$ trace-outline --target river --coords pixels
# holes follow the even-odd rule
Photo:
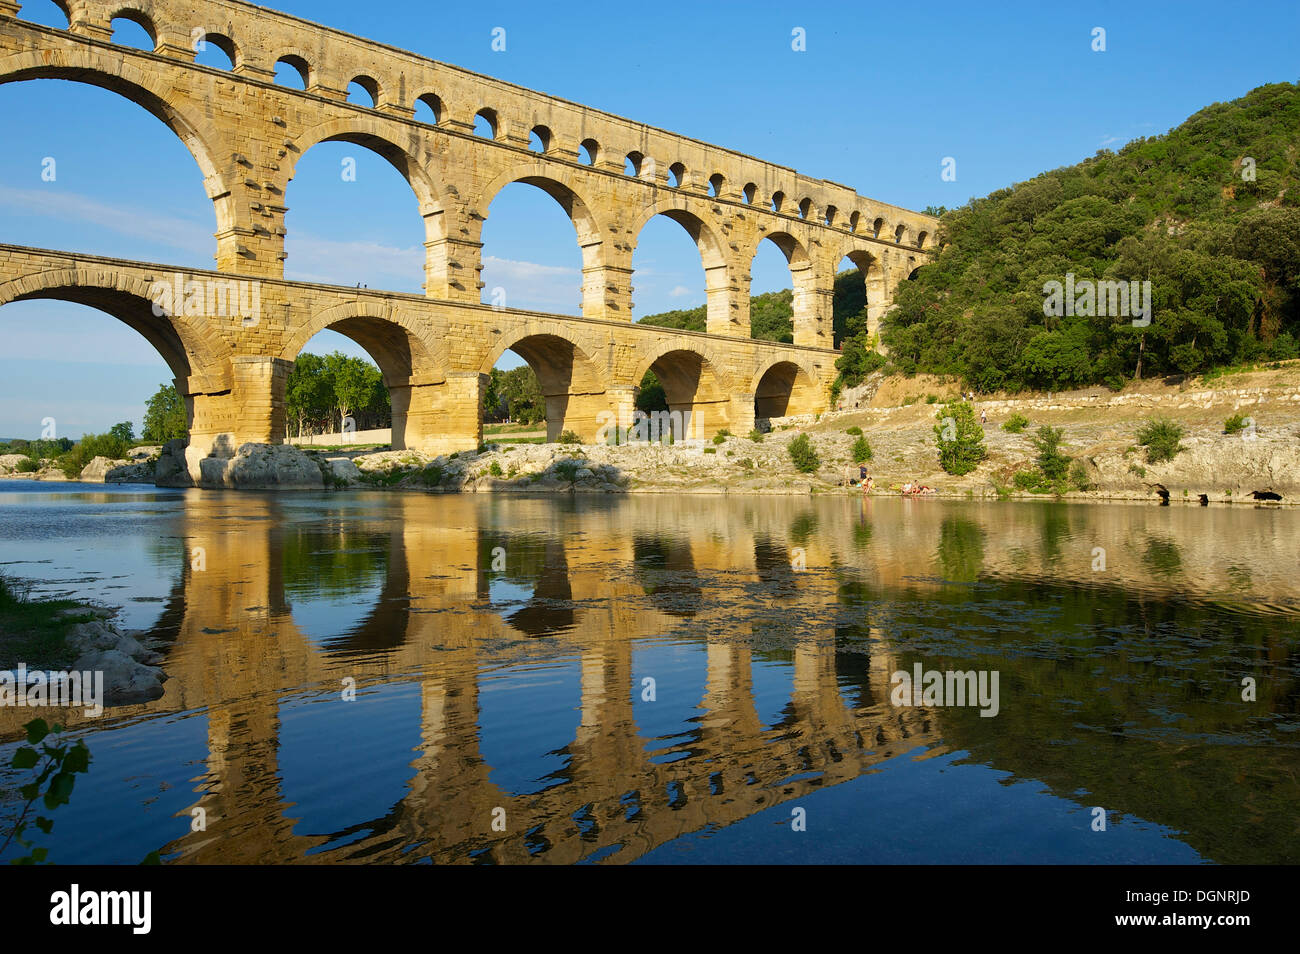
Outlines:
[[[1300,513],[1279,508],[833,497],[433,495],[373,492],[275,495],[11,482],[0,483],[0,573],[35,580],[37,594],[69,594],[118,606],[121,625],[167,640],[165,696],[89,719],[78,711],[52,713],[88,744],[93,761],[42,843],[55,863],[135,863],[156,850],[166,863],[704,863],[721,862],[1300,863]],[[31,709],[0,710],[0,833],[16,818],[21,773],[7,767]],[[906,692],[900,674],[939,673],[938,698]],[[955,698],[950,673],[969,673],[987,695]]]

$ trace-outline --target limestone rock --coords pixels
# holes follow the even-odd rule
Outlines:
[[[155,465],[155,484],[161,487],[188,487],[193,485],[187,467],[185,454],[187,443],[184,439],[175,439],[166,443],[161,449],[160,456]]]
[[[295,489],[318,490],[324,488],[324,480],[319,467],[313,459],[293,446],[247,443],[240,446],[232,458],[211,457],[200,460],[201,487],[217,489]]]

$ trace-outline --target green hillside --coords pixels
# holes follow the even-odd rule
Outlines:
[[[939,240],[947,244],[936,260],[900,288],[882,333],[892,361],[902,371],[957,374],[979,390],[1056,389],[1104,382],[1117,387],[1134,377],[1203,371],[1226,364],[1295,358],[1300,348],[1300,87],[1286,83],[1260,87],[1239,100],[1209,106],[1164,136],[1134,141],[1116,153],[1105,150],[1077,165],[1048,172],[944,215]],[[1136,327],[1130,317],[1044,314],[1045,283],[1066,281],[1067,272],[1078,279],[1151,281],[1151,324]]]
[[[789,343],[793,342],[792,303],[792,290],[785,289],[751,297],[751,336],[757,339]],[[833,303],[833,333],[837,344],[847,336],[865,331],[865,292],[863,282],[858,269],[849,269],[836,275]],[[643,324],[702,332],[706,330],[706,306],[702,305],[694,309],[678,310],[647,316],[638,321]]]

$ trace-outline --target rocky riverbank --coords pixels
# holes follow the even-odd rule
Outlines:
[[[973,472],[957,478],[940,470],[934,431],[936,412],[958,393],[954,383],[924,376],[879,378],[841,397],[840,409],[814,418],[777,420],[775,430],[761,435],[709,434],[705,439],[674,444],[584,445],[488,444],[478,450],[434,457],[413,451],[354,452],[252,444],[241,445],[232,457],[201,460],[201,487],[229,489],[398,489],[428,492],[727,493],[768,494],[858,493],[852,449],[860,431],[872,448],[867,465],[877,493],[896,493],[907,483],[925,484],[944,496],[1035,496],[1014,486],[1017,473],[1034,468],[1034,433],[1044,424],[1064,431],[1063,451],[1076,461],[1077,485],[1066,497],[1234,502],[1278,497],[1283,504],[1300,499],[1300,366],[1221,377],[1213,382],[1147,382],[1115,394],[1100,388],[1063,394],[976,398],[974,408],[985,415],[986,458]],[[183,442],[171,442],[140,461],[93,461],[82,474],[83,480],[153,481],[162,486],[191,486]],[[1156,416],[1173,420],[1184,430],[1179,451],[1171,461],[1151,462],[1135,436],[1142,425]],[[820,463],[810,474],[797,470],[789,452],[790,441],[806,433]],[[47,472],[15,474],[8,458],[0,458],[0,473],[42,480]],[[1225,420],[1234,414],[1249,420],[1240,432],[1225,433]],[[1028,420],[1017,434],[1002,428],[1015,415]]]

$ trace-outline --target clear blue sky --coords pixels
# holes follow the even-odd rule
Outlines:
[[[434,4],[283,0],[280,9],[425,55],[780,163],[905,207],[956,204],[1138,137],[1163,133],[1209,103],[1236,98],[1262,83],[1300,80],[1300,3],[928,3],[867,4],[713,3],[699,6],[590,3]],[[200,267],[212,266],[214,217],[192,157],[165,127],[142,109],[106,91],[59,80],[0,85],[5,147],[0,156],[0,241]],[[33,302],[1,308],[0,437],[37,435],[42,417],[56,417],[60,434],[75,437],[127,419],[140,426],[144,400],[171,375],[148,343],[100,312],[61,303]],[[354,145],[324,143],[304,157],[288,193],[288,277],[413,291],[422,280],[422,226],[409,188],[386,163]],[[508,285],[513,306],[576,314],[580,259],[570,224],[551,199],[526,185],[514,185],[495,201],[484,229],[485,283]],[[643,234],[636,258],[636,314],[700,305],[705,281],[694,247],[677,225],[655,219]],[[775,248],[764,248],[754,266],[755,292],[788,287],[788,272]],[[20,16],[52,25],[65,25],[52,0],[28,0]],[[328,331],[308,349],[361,351]],[[357,158],[358,181],[341,183],[340,161]],[[956,182],[940,180],[943,157],[956,159]],[[506,52],[491,50],[492,29],[506,28]],[[1106,52],[1092,51],[1093,27],[1106,29]],[[43,158],[57,160],[56,181],[41,180]],[[790,49],[795,27],[806,31],[806,52]]]

